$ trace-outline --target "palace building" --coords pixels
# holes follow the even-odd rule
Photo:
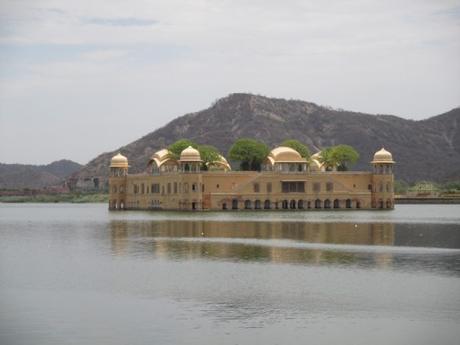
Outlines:
[[[111,159],[109,185],[109,209],[114,210],[269,210],[368,209],[394,209],[394,194],[393,159],[392,154],[383,148],[375,153],[371,163],[373,171],[326,171],[320,160],[321,152],[311,156],[309,160],[303,159],[298,152],[291,148],[281,146],[272,150],[263,163],[261,171],[233,171],[224,156],[206,166],[207,170],[203,171],[203,163],[198,150],[190,146],[182,151],[178,160],[165,148],[155,153],[148,162],[148,172],[139,174],[129,174],[128,159],[119,153]]]

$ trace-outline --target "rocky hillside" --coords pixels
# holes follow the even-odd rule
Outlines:
[[[64,180],[72,174],[80,170],[83,166],[75,162],[68,160],[60,160],[46,165],[35,165],[13,164],[4,164],[0,163],[0,189],[22,189],[26,188],[35,189],[40,189],[46,187],[60,185],[62,184]]]
[[[297,139],[307,144],[313,153],[323,147],[338,144],[347,144],[356,148],[362,157],[354,169],[369,169],[369,163],[374,152],[383,146],[392,152],[397,163],[396,178],[410,182],[423,179],[440,181],[460,178],[460,108],[454,109],[444,114],[420,121],[409,120],[389,115],[373,115],[348,111],[335,110],[304,101],[278,99],[248,94],[232,94],[217,101],[209,108],[202,111],[185,115],[172,121],[167,125],[119,149],[100,155],[87,164],[75,177],[88,180],[97,177],[102,180],[106,180],[110,159],[116,152],[120,151],[129,158],[132,173],[143,171],[150,156],[157,150],[181,138],[188,138],[202,144],[212,144],[226,154],[232,143],[238,138],[249,137],[258,139],[273,147],[288,138]]]

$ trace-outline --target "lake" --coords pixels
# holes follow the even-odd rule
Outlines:
[[[195,213],[173,212],[108,212],[106,204],[0,204],[0,344],[354,344],[459,344],[460,333],[460,205],[397,205],[394,211],[220,212]]]

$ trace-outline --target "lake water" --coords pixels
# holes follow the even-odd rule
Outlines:
[[[460,205],[398,205],[394,211],[245,212],[231,213],[109,212],[105,204],[0,204],[0,344],[341,344],[460,344]]]

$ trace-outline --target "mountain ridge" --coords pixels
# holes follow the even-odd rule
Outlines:
[[[34,189],[39,189],[47,187],[61,185],[67,177],[80,170],[83,166],[77,163],[67,159],[62,159],[43,165],[21,164],[14,163],[12,164],[0,163],[0,189],[23,189],[27,188]]]
[[[354,169],[359,170],[369,170],[369,163],[374,152],[383,146],[392,152],[398,164],[396,170],[396,178],[411,182],[424,179],[438,181],[460,177],[460,163],[460,108],[455,108],[445,113],[422,120],[404,119],[393,115],[379,114],[374,115],[358,112],[338,110],[299,100],[289,100],[242,93],[235,93],[217,100],[207,109],[182,115],[167,124],[116,150],[100,154],[73,176],[77,179],[95,177],[107,179],[110,157],[120,151],[128,157],[133,173],[144,171],[149,157],[156,151],[181,138],[187,138],[202,144],[215,145],[225,156],[233,142],[242,137],[249,137],[264,141],[271,148],[286,139],[297,139],[309,146],[313,153],[324,147],[339,144],[347,144],[356,148],[362,157]]]

